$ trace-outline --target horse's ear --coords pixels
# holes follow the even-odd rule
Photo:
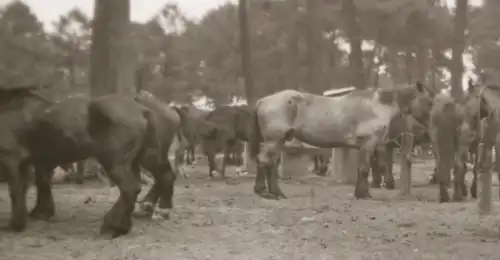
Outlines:
[[[474,84],[472,78],[469,77],[468,82],[468,91],[469,93],[473,91],[472,90],[474,89]]]
[[[422,93],[424,92],[424,88],[423,84],[419,81],[417,81],[416,84],[416,88],[418,92]]]

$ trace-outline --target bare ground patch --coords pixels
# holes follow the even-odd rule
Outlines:
[[[175,193],[175,212],[171,220],[158,222],[145,220],[137,220],[131,234],[112,241],[102,239],[97,236],[103,215],[112,206],[118,192],[98,183],[89,183],[82,186],[72,185],[54,185],[58,215],[50,222],[31,221],[26,232],[19,234],[0,231],[0,259],[44,260],[73,259],[242,259],[461,259],[500,259],[498,216],[494,214],[487,216],[478,216],[476,202],[440,204],[436,203],[437,187],[424,184],[432,169],[432,163],[414,163],[414,197],[405,201],[396,199],[397,190],[372,189],[373,200],[353,200],[353,187],[337,184],[333,179],[310,176],[296,180],[284,180],[281,186],[290,199],[278,201],[264,200],[252,194],[253,176],[233,177],[228,181],[208,179],[205,166],[192,170],[190,179],[178,181]],[[8,223],[9,207],[7,187],[3,184],[0,188],[0,226]],[[500,207],[495,187],[494,192],[495,209]],[[32,188],[29,198],[30,208],[34,200]]]

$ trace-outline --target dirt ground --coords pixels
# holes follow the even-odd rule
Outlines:
[[[317,177],[312,174],[300,179],[282,181],[282,189],[290,197],[286,200],[274,201],[262,199],[253,194],[253,175],[237,177],[233,174],[228,181],[209,180],[206,168],[199,166],[191,170],[191,179],[178,181],[175,193],[175,212],[170,220],[159,221],[147,220],[137,220],[130,234],[114,240],[105,240],[97,236],[103,215],[111,206],[118,193],[103,184],[88,183],[83,186],[64,184],[54,186],[58,214],[51,222],[31,221],[26,232],[19,234],[0,231],[0,259],[10,260],[19,259],[25,260],[112,259],[239,259],[315,259],[406,259],[500,259],[499,232],[499,217],[495,214],[480,216],[477,212],[477,202],[472,200],[464,203],[437,204],[437,187],[428,185],[426,179],[432,170],[433,162],[415,162],[414,167],[414,181],[413,198],[406,200],[396,200],[397,190],[372,189],[373,200],[353,200],[353,187],[336,183],[330,178]],[[7,187],[3,184],[0,188],[0,225],[7,225],[9,206]],[[499,209],[497,188],[494,188],[494,197],[496,213]],[[34,202],[33,189],[30,189],[30,208]]]

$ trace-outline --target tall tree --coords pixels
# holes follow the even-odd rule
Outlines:
[[[121,93],[128,94],[135,93],[134,79],[131,52],[127,44],[129,38],[130,16],[130,0],[95,0],[94,19],[92,25],[92,42],[90,56],[90,75],[91,95],[98,96],[113,93]]]
[[[351,83],[359,89],[363,89],[367,87],[364,70],[362,47],[362,38],[360,25],[358,21],[358,17],[357,10],[356,6],[353,0],[342,0],[342,8],[343,20],[345,25],[346,33],[348,37],[350,44],[349,64],[350,68],[351,76]]]
[[[246,97],[248,105],[253,106],[255,101],[254,90],[254,82],[252,68],[252,63],[251,59],[252,55],[250,43],[251,42],[250,35],[250,31],[248,17],[248,0],[239,0],[239,16],[240,36],[241,58],[241,64],[243,75],[245,90]]]
[[[307,30],[308,60],[308,91],[323,89],[323,82],[321,46],[323,29],[321,26],[319,16],[320,1],[316,0],[307,0],[307,22],[308,26]]]
[[[462,57],[465,49],[465,33],[467,21],[467,14],[468,0],[457,0],[456,2],[453,43],[452,52],[451,84],[452,88],[451,92],[452,96],[458,99],[461,99],[463,95],[462,82],[463,73],[464,69]]]

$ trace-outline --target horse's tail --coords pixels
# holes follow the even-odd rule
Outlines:
[[[106,128],[115,123],[115,119],[108,109],[104,105],[102,102],[96,101],[91,101],[88,105],[87,109],[88,123],[87,129],[91,135],[94,134],[99,134],[101,129]]]
[[[250,131],[249,146],[250,157],[252,158],[256,158],[260,151],[260,145],[263,140],[258,120],[258,114],[257,107],[254,107],[251,112]]]
[[[179,117],[180,121],[180,123],[175,133],[175,137],[180,145],[182,145],[184,140],[188,140],[187,133],[185,128],[187,123],[187,116],[185,110],[182,109],[184,108],[177,107],[173,106],[175,107],[172,107],[177,113]]]

